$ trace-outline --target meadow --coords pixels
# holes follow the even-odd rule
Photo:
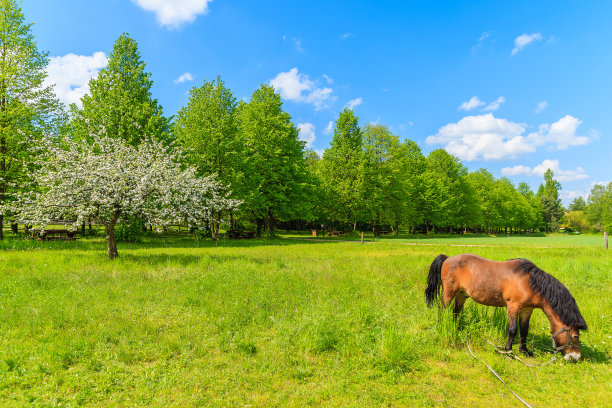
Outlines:
[[[490,364],[518,394],[534,406],[608,406],[612,400],[612,251],[604,250],[602,236],[460,237],[417,238],[406,236],[369,239],[365,244],[287,234],[277,239],[211,242],[180,237],[147,238],[142,244],[119,244],[119,259],[109,262],[103,238],[85,238],[75,242],[41,242],[11,237],[0,243],[0,407],[104,406],[109,407],[306,407],[432,407],[516,407],[518,402],[481,363],[469,356],[465,344],[467,335],[476,355]],[[469,300],[456,326],[449,312],[426,308],[423,293],[429,265],[437,254],[455,255],[466,251],[497,260],[519,257],[528,258],[563,282],[573,293],[590,329],[582,334],[583,358],[579,363],[556,362],[534,369],[495,353],[487,340],[503,345],[507,328],[505,309],[478,306]],[[545,362],[551,357],[548,321],[539,309],[532,317],[528,345],[536,354],[529,362]]]

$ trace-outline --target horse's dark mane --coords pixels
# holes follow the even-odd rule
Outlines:
[[[587,330],[587,325],[579,310],[576,302],[574,298],[567,288],[557,279],[536,266],[533,262],[525,259],[516,259],[522,262],[516,267],[516,271],[522,274],[529,274],[529,283],[532,289],[540,294],[550,305],[557,314],[563,323],[568,326],[574,326],[578,329]]]

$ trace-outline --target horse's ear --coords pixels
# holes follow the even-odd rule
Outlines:
[[[588,330],[586,322],[583,319],[575,324],[575,328],[579,330],[584,330],[584,331]]]

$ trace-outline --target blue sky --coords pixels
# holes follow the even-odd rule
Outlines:
[[[375,122],[388,125],[394,133],[417,142],[426,154],[440,146],[461,158],[470,171],[485,167],[497,177],[506,176],[515,182],[526,181],[536,190],[546,169],[551,167],[562,184],[565,204],[578,195],[586,195],[595,183],[612,181],[612,82],[611,3],[562,1],[467,2],[443,1],[327,1],[143,0],[27,0],[21,5],[28,22],[34,22],[33,31],[39,47],[50,54],[49,77],[62,101],[74,102],[87,90],[86,83],[103,66],[117,36],[126,31],[138,42],[141,53],[154,82],[153,93],[170,116],[187,103],[187,90],[220,75],[238,99],[248,98],[261,83],[271,83],[282,94],[286,108],[311,148],[321,151],[331,142],[330,125],[345,106],[352,106],[362,123]]]

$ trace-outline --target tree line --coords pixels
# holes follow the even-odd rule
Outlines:
[[[429,232],[455,232],[470,231],[511,233],[558,229],[561,224],[599,230],[612,228],[610,186],[595,186],[587,202],[575,200],[566,215],[559,197],[560,186],[549,169],[535,194],[525,182],[515,186],[508,178],[496,178],[484,168],[470,173],[461,161],[440,148],[425,155],[416,142],[396,136],[386,125],[369,123],[362,126],[352,110],[344,109],[335,121],[333,140],[321,157],[306,147],[274,87],[262,83],[247,101],[237,101],[220,76],[190,89],[188,103],[172,118],[166,116],[151,92],[152,82],[135,40],[123,33],[115,42],[107,64],[89,84],[89,93],[82,98],[80,106],[72,105],[66,110],[44,83],[48,54],[39,51],[16,0],[0,0],[0,210],[0,240],[5,219],[43,225],[54,217],[72,218],[79,223],[94,217],[106,226],[109,243],[116,224],[165,225],[169,222],[185,223],[192,231],[217,238],[221,229],[249,229],[274,236],[276,226],[294,229],[330,229],[353,230]],[[109,257],[117,256],[116,246],[109,245]]]

